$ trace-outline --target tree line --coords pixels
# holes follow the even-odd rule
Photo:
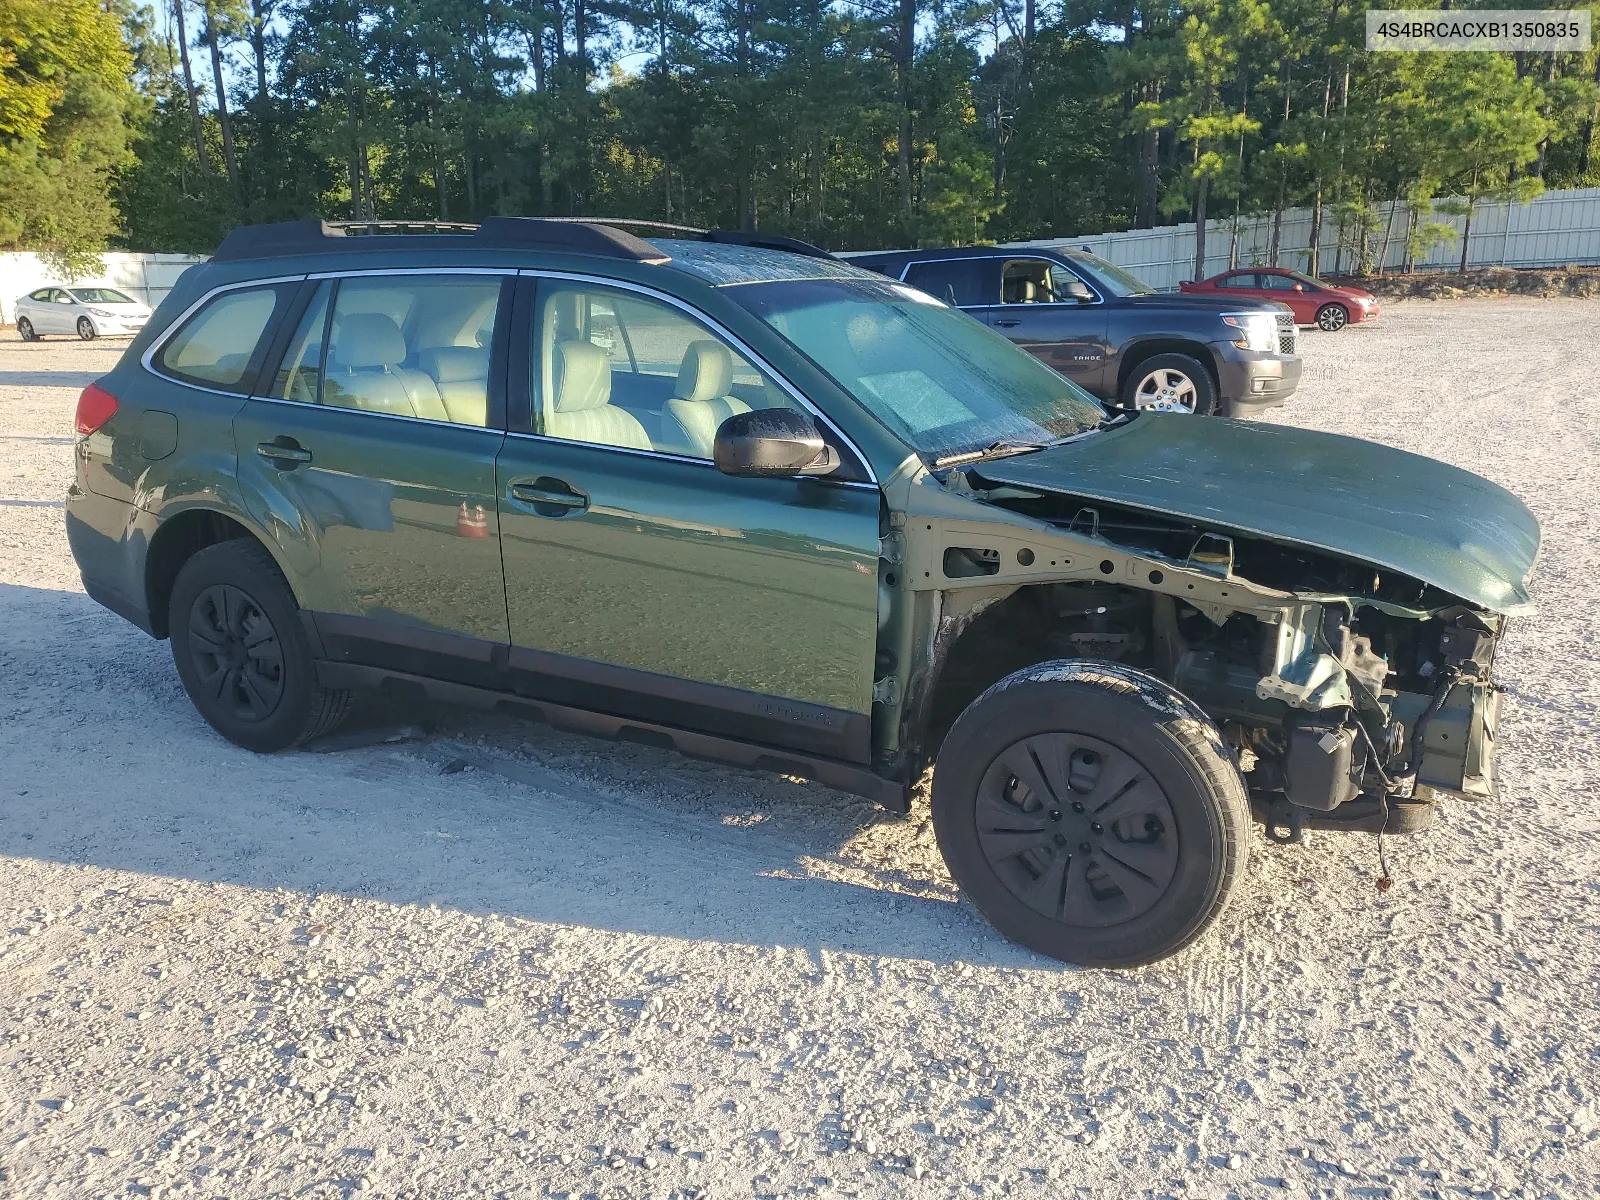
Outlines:
[[[205,253],[235,224],[298,218],[474,220],[490,214],[594,214],[783,233],[836,249],[1027,239],[1197,220],[1197,263],[1205,258],[1206,221],[1273,213],[1271,258],[1280,258],[1281,213],[1309,206],[1316,232],[1337,228],[1337,263],[1285,263],[1363,272],[1399,241],[1414,255],[1449,235],[1432,214],[1446,195],[1468,220],[1482,199],[1600,183],[1600,53],[1366,53],[1361,0],[784,0],[153,0],[0,0],[0,246],[83,256],[106,246]],[[1390,201],[1409,201],[1411,217],[1395,230]]]

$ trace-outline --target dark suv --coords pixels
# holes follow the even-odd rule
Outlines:
[[[1089,252],[1048,247],[1003,246],[904,251],[846,256],[852,264],[887,274],[966,311],[1025,348],[1100,399],[1126,408],[1242,416],[1284,404],[1297,389],[1301,371],[1293,313],[1286,306],[1252,299],[1158,293],[1121,268]]]
[[[200,713],[222,736],[261,753],[288,748],[334,728],[359,687],[507,710],[560,725],[821,781],[902,810],[931,762],[933,826],[955,880],[1001,931],[1041,952],[1086,963],[1134,963],[1174,952],[1210,925],[1243,875],[1252,812],[1286,840],[1307,826],[1406,833],[1428,823],[1440,794],[1483,795],[1492,785],[1494,657],[1505,614],[1526,610],[1539,526],[1515,497],[1464,470],[1367,442],[1282,426],[1107,410],[986,326],[912,288],[825,256],[740,244],[736,234],[649,241],[601,224],[501,217],[474,229],[399,235],[311,223],[239,230],[176,287],[115,368],[81,395],[66,530],[88,594],[170,645],[179,676]]]

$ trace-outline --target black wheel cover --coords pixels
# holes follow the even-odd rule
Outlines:
[[[975,812],[979,845],[994,873],[1017,899],[1049,919],[1080,928],[1103,928],[1136,918],[1151,909],[1167,891],[1177,870],[1179,829],[1168,797],[1152,775],[1128,752],[1089,736],[1066,732],[1036,734],[1011,745],[989,765],[979,786]]]
[[[215,584],[202,591],[192,604],[187,625],[187,637],[202,696],[236,719],[249,722],[263,721],[274,713],[284,694],[284,659],[277,631],[260,606],[243,590],[230,584]]]

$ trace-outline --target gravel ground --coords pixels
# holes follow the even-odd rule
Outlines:
[[[0,1056],[0,1193],[21,1196],[953,1196],[1600,1196],[1600,814],[1596,810],[1600,571],[1597,307],[1591,301],[1397,302],[1378,325],[1305,338],[1306,389],[1281,420],[1372,437],[1486,473],[1524,497],[1546,524],[1537,616],[1514,622],[1498,666],[1507,692],[1499,802],[1449,805],[1433,831],[1388,845],[1396,887],[1380,895],[1373,838],[1314,834],[1294,848],[1254,839],[1247,886],[1217,929],[1174,961],[1122,974],[1064,968],[1006,945],[957,899],[939,866],[925,812],[901,821],[829,790],[463,714],[364,709],[358,728],[424,727],[411,741],[257,758],[220,741],[186,703],[166,650],[83,596],[61,529],[76,390],[113,363],[118,344],[0,342]]]

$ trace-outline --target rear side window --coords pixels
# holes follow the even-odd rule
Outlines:
[[[182,381],[221,390],[247,393],[265,350],[266,335],[275,314],[285,306],[298,284],[281,284],[231,290],[213,297],[185,322],[176,335],[166,341],[152,361],[164,373]]]
[[[952,306],[974,306],[994,303],[994,298],[985,286],[986,268],[990,268],[990,260],[970,258],[916,263],[908,267],[904,282]]]
[[[491,349],[502,284],[499,276],[471,275],[383,276],[324,281],[306,310],[266,393],[275,398],[482,427],[489,424],[488,401]]]

